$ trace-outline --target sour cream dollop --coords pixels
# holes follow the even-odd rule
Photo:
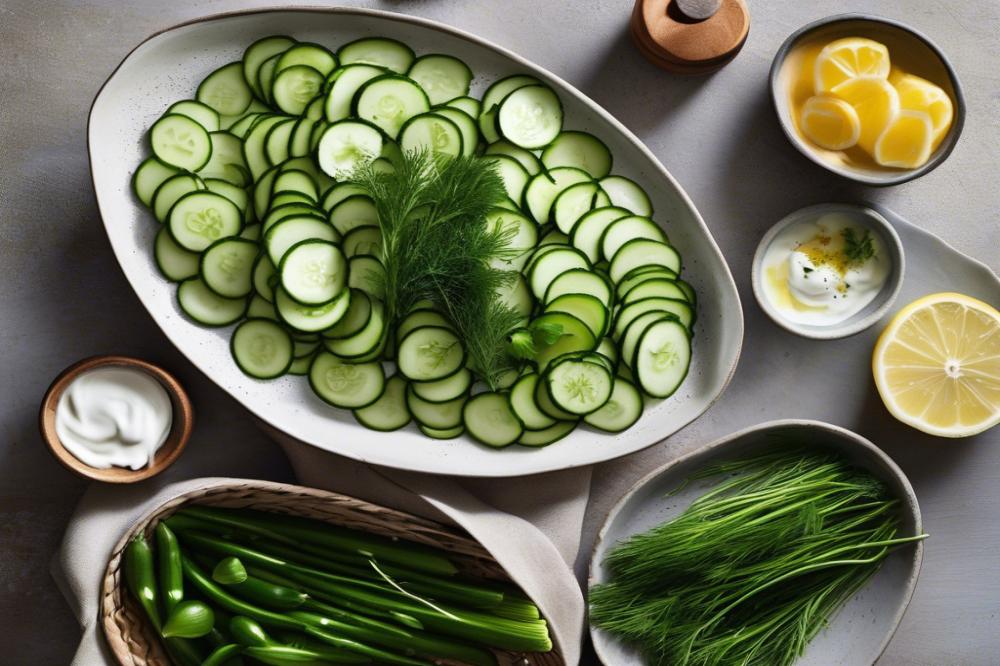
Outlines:
[[[77,376],[64,390],[57,404],[55,419],[56,433],[65,449],[88,466],[96,468],[125,467],[136,470],[148,465],[169,434],[173,413],[170,397],[160,382],[142,370],[122,367],[109,367],[90,370]]]
[[[798,324],[825,326],[841,323],[862,310],[875,299],[885,283],[891,270],[891,262],[879,233],[845,213],[828,213],[815,219],[789,225],[774,238],[764,255],[762,268],[763,274],[762,286],[769,302],[785,319]]]

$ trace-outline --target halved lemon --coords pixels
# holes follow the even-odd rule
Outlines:
[[[854,107],[843,100],[829,95],[815,95],[806,100],[801,111],[800,122],[803,134],[810,140],[822,148],[830,150],[845,150],[855,145],[860,137],[861,124]]]
[[[846,102],[854,108],[860,123],[860,133],[857,144],[870,154],[874,155],[875,143],[887,126],[897,117],[900,108],[899,97],[894,87],[885,78],[858,77],[847,80],[833,88],[832,94]]]
[[[891,71],[889,52],[885,45],[871,39],[850,37],[836,40],[826,45],[820,52],[816,59],[814,73],[814,93],[819,94],[831,91],[835,87],[852,78],[863,77],[886,79]]]
[[[931,155],[934,132],[931,116],[926,111],[901,110],[895,119],[889,124],[877,140],[873,156],[878,164],[889,167],[906,168],[916,168],[925,164]]]
[[[900,109],[907,110],[922,111],[929,114],[933,128],[933,136],[932,141],[936,144],[950,128],[954,113],[952,100],[942,88],[920,77],[910,74],[904,74],[891,80],[900,98]]]
[[[965,437],[982,432],[1000,423],[1000,312],[989,304],[958,293],[939,293],[926,296],[911,303],[898,312],[878,339],[873,352],[872,369],[878,391],[888,410],[899,420],[929,434],[945,437]]]

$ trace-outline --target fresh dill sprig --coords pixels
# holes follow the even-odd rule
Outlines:
[[[612,579],[590,590],[591,622],[641,649],[648,663],[681,666],[729,664],[779,666],[793,663],[834,612],[874,574],[892,547],[927,537],[898,537],[898,504],[880,481],[836,457],[795,448],[711,466],[688,479],[722,478],[676,518],[616,545],[605,561]]]
[[[493,390],[501,375],[515,363],[507,352],[506,338],[522,319],[497,293],[516,279],[516,273],[495,268],[490,261],[504,257],[515,230],[489,224],[486,214],[503,200],[506,191],[493,161],[474,157],[445,158],[426,152],[410,152],[394,162],[394,171],[388,173],[369,166],[361,167],[351,178],[369,193],[377,209],[382,236],[381,260],[386,270],[381,283],[388,319],[394,327],[419,300],[431,299],[454,325],[471,360],[470,367]]]
[[[850,227],[845,227],[841,233],[845,243],[844,248],[844,253],[851,265],[858,265],[862,264],[869,259],[875,256],[875,251],[870,229],[865,229],[859,238],[854,228]]]

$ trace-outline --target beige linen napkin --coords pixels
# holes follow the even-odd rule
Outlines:
[[[444,522],[459,525],[480,541],[533,599],[550,622],[553,637],[569,665],[578,663],[584,626],[584,600],[572,570],[590,486],[590,468],[512,479],[455,479],[376,468],[301,444],[277,435],[303,485],[332,490]],[[99,585],[113,545],[134,521],[171,497],[214,481],[206,477],[164,485],[155,479],[133,486],[119,487],[95,484],[88,489],[73,515],[53,565],[53,574],[85,632],[72,666],[111,666],[115,663],[107,649],[98,622]]]

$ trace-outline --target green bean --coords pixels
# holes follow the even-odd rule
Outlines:
[[[365,663],[361,662],[334,660],[317,651],[301,649],[289,646],[264,646],[260,647],[250,647],[242,649],[245,655],[270,666],[294,666],[298,664],[307,664],[311,666],[323,666],[327,664],[346,663]]]
[[[164,623],[161,633],[164,637],[197,638],[208,635],[212,631],[215,621],[215,616],[211,607],[202,601],[192,600],[185,600],[178,604]]]
[[[256,530],[260,533],[277,534],[283,537],[275,539],[293,545],[299,540],[355,553],[381,561],[393,563],[434,574],[452,576],[458,571],[452,562],[429,547],[405,541],[398,541],[295,516],[278,515],[248,510],[228,510],[205,507],[185,507],[180,513],[223,523],[232,527],[241,526],[249,530]]]
[[[165,616],[169,616],[174,607],[183,599],[183,577],[180,559],[180,547],[175,535],[164,522],[160,520],[155,529],[155,533],[159,571],[160,592],[165,613]]]
[[[162,624],[157,602],[157,593],[152,550],[141,531],[127,546],[123,555],[123,560],[126,580],[128,587],[133,595],[141,605],[150,621],[158,632]]]
[[[222,666],[241,653],[241,647],[233,643],[229,643],[217,647],[201,664],[201,666]]]
[[[306,650],[320,654],[326,659],[343,663],[366,663],[370,661],[367,657],[341,649],[333,648],[318,640],[299,633],[284,631],[279,631],[277,635],[281,642],[291,647]]]
[[[246,580],[241,583],[230,586],[234,593],[271,610],[290,610],[300,607],[308,599],[308,595],[296,589],[264,580],[255,576],[248,576]]]
[[[278,643],[269,637],[259,623],[247,617],[236,615],[231,619],[229,627],[235,641],[242,646],[247,647],[264,646]]]

